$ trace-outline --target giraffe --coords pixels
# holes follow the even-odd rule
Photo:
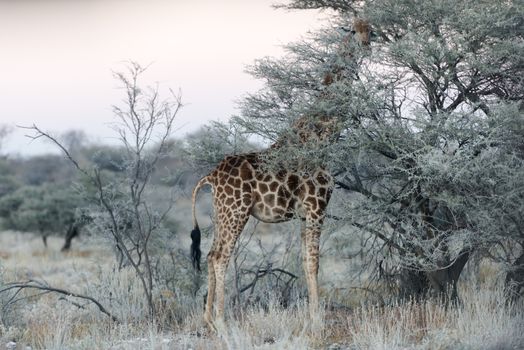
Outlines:
[[[371,33],[371,26],[367,21],[360,18],[356,18],[353,22],[353,30],[348,30],[342,27],[341,29],[343,32],[350,33],[350,35],[345,35],[344,38],[338,48],[338,56],[342,57],[353,58],[351,43],[356,42],[357,44],[365,47],[370,45]],[[329,70],[324,76],[322,83],[325,86],[331,85],[336,81],[341,80],[344,72],[347,68],[339,65],[338,63],[328,64]]]
[[[192,207],[193,223],[191,252],[194,265],[199,271],[201,254],[200,247],[201,234],[196,217],[196,198],[199,191],[204,185],[211,185],[216,227],[213,242],[207,257],[208,275],[208,291],[203,319],[210,328],[214,330],[213,305],[216,318],[222,321],[224,312],[225,275],[228,264],[236,242],[251,215],[261,221],[271,223],[281,223],[296,218],[301,218],[301,248],[303,264],[308,292],[309,310],[311,316],[316,315],[319,307],[319,300],[317,279],[319,263],[319,248],[321,229],[334,185],[330,172],[322,167],[307,170],[301,166],[288,167],[281,165],[273,169],[266,168],[265,163],[273,151],[289,146],[295,146],[311,142],[320,145],[338,136],[337,118],[315,115],[306,115],[296,120],[292,125],[291,132],[295,137],[283,137],[267,149],[262,151],[226,156],[211,173],[199,180],[192,193]],[[360,20],[355,20],[354,25],[357,40],[364,45],[369,45],[370,27]],[[339,78],[341,72],[337,70],[328,80],[325,76],[322,85],[329,85]]]

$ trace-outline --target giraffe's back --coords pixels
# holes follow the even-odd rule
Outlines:
[[[330,197],[333,186],[333,182],[329,173],[322,169],[318,169],[311,174],[282,170],[274,172],[260,169],[260,158],[258,153],[249,153],[226,157],[218,166],[211,175],[214,180],[215,200],[215,210],[231,212],[238,212],[247,213],[262,221],[274,223],[287,221],[295,217],[304,218],[309,215],[312,219],[321,219]]]

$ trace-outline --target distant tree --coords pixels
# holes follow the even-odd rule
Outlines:
[[[126,150],[122,147],[108,146],[104,146],[99,145],[95,146],[91,146],[83,149],[84,156],[98,168],[101,170],[105,170],[113,172],[124,172],[126,165]]]
[[[17,176],[19,177],[20,181],[27,185],[36,186],[42,185],[48,183],[70,183],[76,176],[74,170],[71,166],[62,156],[49,154],[47,155],[40,155],[24,159],[12,160],[13,165],[16,169]]]
[[[13,193],[3,197],[0,201],[0,216],[3,217],[3,226],[7,229],[40,233],[42,236],[46,236],[50,233],[51,227],[54,223],[50,217],[47,208],[44,203],[44,192],[43,188],[26,186],[19,189]]]
[[[462,0],[426,1],[402,0],[338,1],[296,0],[280,6],[295,9],[317,8],[336,10],[333,22],[338,27],[347,27],[355,15],[367,19],[372,25],[375,38],[369,48],[354,46],[351,57],[341,55],[336,43],[340,42],[340,31],[327,27],[307,40],[287,46],[288,54],[283,59],[260,59],[250,70],[254,76],[265,80],[266,87],[244,99],[242,115],[237,122],[251,132],[272,139],[284,131],[290,120],[305,113],[327,115],[338,119],[343,127],[342,136],[332,145],[328,157],[338,188],[348,194],[346,209],[339,222],[351,225],[363,238],[362,255],[376,277],[395,276],[400,284],[400,296],[421,297],[430,292],[443,296],[457,297],[456,285],[465,265],[473,254],[492,257],[504,262],[520,275],[509,279],[524,281],[523,275],[524,161],[523,113],[524,77],[524,5],[520,0],[503,2]],[[339,68],[341,78],[328,86],[320,84],[322,75],[334,64]],[[290,160],[303,150],[288,153]]]
[[[71,244],[71,240],[78,235],[78,231],[82,223],[80,215],[82,207],[86,204],[78,192],[71,188],[53,185],[47,185],[43,186],[24,186],[11,193],[0,198],[0,217],[3,218],[2,225],[5,229],[39,233],[42,237],[45,245],[49,235],[58,235],[66,238],[64,246],[64,250],[70,249]]]
[[[77,154],[86,147],[87,140],[87,136],[85,132],[81,130],[69,130],[59,136],[61,141],[68,150],[70,150],[71,154]]]
[[[3,144],[7,138],[10,133],[12,132],[12,128],[10,126],[6,125],[0,125],[0,153],[1,155],[2,151]]]
[[[0,198],[14,191],[20,186],[20,182],[12,175],[8,174],[2,174],[1,169],[0,171]],[[1,168],[1,164],[0,167]]]
[[[158,185],[184,189],[189,189],[189,187],[193,186],[198,175],[193,167],[186,148],[186,144],[184,139],[177,139],[171,138],[165,146],[165,155],[159,160],[156,171],[154,173],[151,180],[153,184]]]
[[[11,168],[11,162],[7,159],[0,159],[0,198],[16,190],[21,184],[15,175]]]

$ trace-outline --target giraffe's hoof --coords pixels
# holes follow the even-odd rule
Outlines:
[[[217,333],[217,329],[213,321],[211,316],[206,314],[204,316],[204,320],[207,327],[210,332]]]
[[[213,322],[206,322],[206,325],[209,331],[213,333],[218,333],[218,331],[216,327]]]

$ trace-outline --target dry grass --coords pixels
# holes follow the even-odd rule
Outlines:
[[[270,303],[264,307],[253,307],[235,315],[228,315],[226,324],[218,325],[219,334],[210,334],[203,325],[200,298],[196,301],[187,296],[166,290],[156,291],[156,303],[162,313],[161,320],[157,325],[148,324],[144,317],[146,308],[140,287],[131,271],[115,269],[111,251],[92,242],[85,241],[76,245],[70,254],[59,253],[61,239],[50,239],[47,250],[39,238],[12,232],[0,233],[0,267],[4,281],[22,280],[29,278],[44,280],[50,284],[90,295],[98,299],[124,322],[116,325],[90,305],[82,302],[80,308],[69,300],[52,294],[38,295],[34,291],[23,294],[28,298],[19,302],[14,309],[0,311],[7,326],[0,326],[0,350],[9,341],[16,341],[19,349],[25,349],[26,345],[34,349],[294,349],[524,349],[524,313],[522,305],[507,305],[503,303],[502,292],[493,276],[489,279],[483,272],[481,285],[477,287],[462,286],[462,306],[449,307],[430,301],[421,304],[409,303],[384,307],[362,306],[356,308],[327,311],[312,325],[309,321],[307,309],[302,303],[287,309],[281,308],[276,300],[269,297]]]

